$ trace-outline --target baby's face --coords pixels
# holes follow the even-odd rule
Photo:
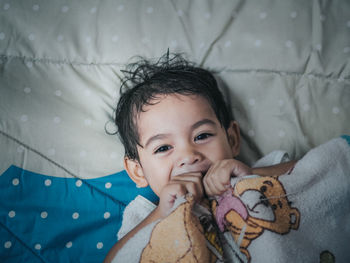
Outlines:
[[[210,167],[215,161],[232,158],[239,153],[235,153],[232,146],[237,143],[231,136],[227,136],[225,129],[220,123],[216,116],[214,111],[206,99],[200,96],[169,95],[163,96],[153,105],[145,106],[144,111],[139,114],[137,120],[138,131],[140,136],[140,143],[143,147],[138,147],[138,151],[143,175],[155,193],[159,196],[162,189],[169,181],[172,177],[182,174],[192,172],[200,172],[204,175]],[[237,133],[231,126],[228,129],[228,134]]]

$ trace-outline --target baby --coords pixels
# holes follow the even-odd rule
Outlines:
[[[115,120],[121,140],[125,148],[124,166],[128,174],[138,187],[145,187],[149,185],[159,199],[157,206],[147,215],[129,232],[112,247],[104,262],[110,262],[127,241],[140,230],[147,225],[159,219],[165,218],[170,212],[176,199],[190,193],[198,203],[205,198],[216,196],[225,192],[230,186],[231,177],[242,176],[250,174],[265,175],[277,175],[285,173],[294,165],[294,161],[284,163],[272,166],[259,168],[252,168],[235,159],[240,151],[240,136],[239,125],[233,118],[214,77],[209,71],[198,67],[186,60],[179,54],[172,55],[168,53],[155,62],[141,59],[138,63],[128,65],[124,73],[126,77],[122,87],[121,96],[116,111]]]

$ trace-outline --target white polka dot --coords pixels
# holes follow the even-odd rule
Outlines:
[[[66,248],[71,248],[73,244],[70,240],[69,242],[66,243]]]
[[[285,44],[285,45],[287,48],[291,48],[293,46],[293,42],[289,40],[287,40]]]
[[[278,136],[282,138],[283,136],[284,138],[286,134],[285,131],[281,130],[278,132]]]
[[[333,114],[339,114],[340,113],[340,109],[337,107],[333,107],[332,110]]]
[[[173,40],[170,42],[170,46],[173,48],[176,48],[178,45],[177,40]]]
[[[37,250],[40,250],[41,249],[41,245],[38,243],[39,244],[35,244],[34,248]]]
[[[56,118],[55,116],[53,121],[55,121],[53,122],[57,124],[61,122],[61,118],[56,116]]]
[[[80,180],[77,180],[75,184],[77,187],[81,187],[82,185],[82,180],[78,179]]]
[[[260,40],[256,40],[254,44],[256,47],[260,47],[262,43],[262,41]]]
[[[347,27],[349,27],[350,29],[350,20],[348,20],[347,23]]]
[[[74,219],[78,219],[79,217],[79,213],[78,212],[74,212],[72,215],[73,220]]]
[[[284,104],[285,103],[284,100],[280,99],[278,102],[278,103],[281,108]]]
[[[249,130],[248,133],[249,136],[251,137],[255,136],[255,134],[254,130]]]
[[[52,148],[48,150],[48,155],[52,156],[55,155],[56,151],[55,153],[55,149]]]
[[[182,10],[178,10],[177,13],[178,16],[181,17],[185,14],[184,13]]]
[[[92,14],[96,13],[97,9],[98,8],[94,7],[90,9],[90,13]]]
[[[302,107],[305,112],[311,111],[310,110],[310,105],[308,104],[304,104]]]
[[[92,122],[92,120],[90,119],[86,119],[85,118],[84,123],[86,126],[91,126]]]
[[[29,61],[25,62],[25,63],[28,68],[32,68],[33,66],[33,62]]]
[[[248,102],[250,106],[254,106],[256,103],[255,99],[251,98],[251,100],[250,98]]]
[[[52,182],[50,179],[46,179],[44,182],[45,186],[51,186]]]
[[[6,3],[5,3],[3,7],[4,10],[8,10],[10,8],[10,4]]]
[[[61,9],[62,12],[64,13],[68,12],[69,8],[68,6],[63,6]]]
[[[322,49],[322,45],[320,44],[318,44],[315,46],[316,50],[321,51]]]
[[[154,13],[152,12],[154,11],[153,7],[148,7],[146,11],[148,14]]]
[[[342,77],[339,77],[337,80],[339,83],[344,82],[346,80]]]
[[[62,95],[62,91],[60,90],[56,90],[54,94],[59,97]]]
[[[31,88],[27,87],[25,87],[24,90],[25,93],[29,94],[31,92]]]
[[[260,19],[265,19],[267,16],[266,12],[261,12],[259,15]]]
[[[41,211],[41,215],[40,213],[41,218],[46,219],[48,215],[49,214],[45,211],[43,211],[42,213]]]
[[[112,38],[112,42],[114,42],[114,43],[118,42],[119,38],[119,36],[118,35],[114,35]]]
[[[4,244],[4,248],[8,249],[12,246],[12,242],[10,241],[6,241]]]
[[[40,6],[36,4],[32,6],[32,10],[34,11],[38,11],[40,8]]]
[[[19,184],[19,179],[18,178],[14,178],[12,181],[12,183],[14,186],[18,186]]]
[[[91,91],[89,90],[85,90],[85,96],[89,97],[91,95]]]
[[[112,186],[113,185],[109,182],[108,181],[105,185],[106,190],[107,189],[110,189]]]
[[[0,40],[4,40],[5,38],[5,33],[1,32],[0,33]]]
[[[21,145],[17,147],[17,151],[18,153],[22,153],[25,149],[25,147]]]
[[[92,39],[90,36],[87,36],[85,39],[86,43],[90,43]]]
[[[57,37],[57,41],[62,42],[64,38],[63,35],[58,35]]]
[[[110,155],[110,158],[113,159],[117,158],[117,153],[116,152],[112,152]]]
[[[211,17],[211,13],[205,13],[204,15],[205,19],[210,19]]]
[[[150,42],[150,39],[146,37],[143,37],[141,41],[143,44],[146,44]]]
[[[350,51],[350,47],[346,46],[348,47],[344,47],[343,52],[345,53],[349,53]]]
[[[28,35],[28,39],[32,41],[35,40],[35,35],[32,33]]]
[[[79,155],[81,156],[79,157],[86,157],[87,155],[86,151],[82,150]]]
[[[294,19],[297,17],[298,13],[295,11],[294,11],[290,13],[290,17]]]
[[[205,43],[203,42],[201,42],[199,46],[200,50],[201,49],[205,47]]]
[[[106,219],[110,218],[110,212],[105,212],[104,215],[104,219]]]
[[[16,212],[12,210],[10,211],[9,211],[8,215],[10,218],[14,218],[16,216]]]
[[[120,5],[119,4],[118,9],[119,12],[123,11],[125,7],[123,6],[125,5]]]
[[[99,249],[102,249],[103,247],[103,243],[102,242],[98,242],[96,246],[98,250]]]
[[[22,115],[20,119],[21,119],[22,122],[24,122],[28,121],[28,116],[26,115]]]
[[[231,46],[231,41],[230,40],[225,42],[225,47],[227,48]]]

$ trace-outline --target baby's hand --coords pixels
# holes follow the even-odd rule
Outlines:
[[[184,174],[173,177],[168,183],[168,184],[164,186],[159,196],[160,200],[157,209],[160,214],[160,217],[163,218],[167,216],[170,212],[173,206],[176,199],[189,193],[193,196],[195,201],[199,202],[202,200],[204,192],[203,188],[202,179],[202,173],[187,173],[189,174]]]
[[[252,173],[252,169],[243,163],[234,159],[228,159],[226,160],[222,160],[217,162],[212,165],[206,174],[203,180],[204,188],[207,195],[210,196],[220,195],[226,191],[231,185],[230,182],[230,178],[233,176],[241,176],[248,175]]]

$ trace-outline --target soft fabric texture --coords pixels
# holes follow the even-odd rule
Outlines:
[[[127,178],[123,166],[124,148],[116,136],[107,135],[105,130],[115,132],[112,122],[113,111],[118,101],[123,65],[138,55],[156,59],[167,51],[184,52],[188,59],[214,72],[241,129],[242,149],[239,158],[249,165],[273,150],[282,149],[290,153],[292,159],[299,159],[310,149],[337,136],[350,133],[350,66],[350,2],[346,0],[331,1],[213,0],[156,0],[138,1],[134,0],[16,1],[0,0],[0,186],[5,196],[0,202],[0,261],[25,262],[76,261],[82,254],[84,262],[102,261],[108,250],[117,240],[115,233],[120,225],[124,206],[138,194],[145,194],[131,182],[123,183]],[[89,225],[79,224],[69,233],[57,226],[70,224],[72,216],[52,217],[50,210],[65,211],[68,203],[67,215],[88,206],[91,212],[96,215]],[[88,249],[81,243],[73,242],[73,247],[65,248],[65,240],[89,240],[85,233],[102,233],[110,231],[114,234],[105,239],[98,234],[99,241],[90,240],[96,249]],[[112,195],[117,211],[108,211],[115,220],[112,231],[109,224],[100,224],[98,214],[106,208]],[[59,192],[47,192],[47,188],[34,182],[52,180]],[[8,215],[10,211],[17,211],[17,216],[21,215],[23,228],[18,228]],[[83,195],[74,186],[76,180],[82,180],[84,189],[92,189]],[[50,224],[44,224],[40,214],[47,211]],[[23,176],[15,188],[11,182],[20,175]],[[80,205],[85,200],[96,200],[93,204]],[[103,249],[96,248],[97,242],[103,242]],[[111,188],[104,188],[107,182],[112,182]],[[110,175],[117,175],[118,179],[110,180]],[[38,207],[33,212],[29,207]],[[7,195],[16,196],[10,199]]]
[[[289,173],[278,176],[259,176],[255,175],[233,178],[231,182],[232,188],[212,202],[212,213],[218,224],[217,233],[217,239],[210,238],[207,227],[210,220],[202,220],[206,213],[189,199],[180,200],[172,213],[164,219],[153,223],[143,229],[128,241],[116,256],[113,262],[180,262],[184,258],[194,261],[205,256],[206,261],[197,262],[247,262],[347,262],[350,258],[350,252],[347,245],[350,239],[350,228],[348,223],[350,219],[350,151],[349,136],[345,136],[330,141],[308,152],[295,166]],[[214,249],[218,243],[212,241],[218,239],[222,249]],[[210,245],[203,246],[203,236]]]

